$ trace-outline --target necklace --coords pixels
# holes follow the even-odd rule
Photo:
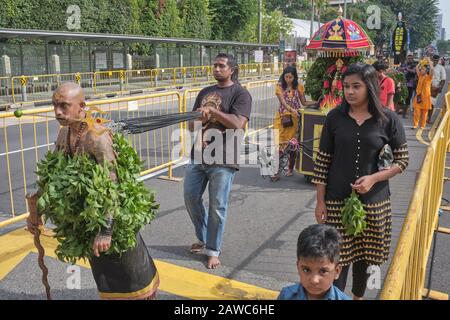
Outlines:
[[[372,117],[371,115],[367,117],[367,116],[363,118],[358,119],[353,113],[352,111],[351,114],[350,114],[352,118],[356,121],[357,124],[359,124],[371,118]]]
[[[74,155],[74,154],[76,151],[80,142],[81,136],[86,126],[86,124],[85,122],[81,122],[77,135],[75,141],[74,146],[74,150],[72,150],[71,145],[70,139],[71,133],[71,128],[69,125],[67,139],[68,150],[70,155]]]

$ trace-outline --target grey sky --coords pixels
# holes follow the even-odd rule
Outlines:
[[[446,38],[449,39],[450,39],[450,1],[448,0],[439,0],[439,7],[441,11],[442,14],[443,12],[443,28],[447,29],[446,30]]]

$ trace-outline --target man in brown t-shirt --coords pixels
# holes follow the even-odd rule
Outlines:
[[[246,124],[250,117],[252,99],[248,91],[238,83],[238,66],[232,55],[220,54],[214,60],[213,74],[218,83],[202,90],[197,97],[193,109],[201,112],[201,116],[197,122],[202,128],[201,134],[191,153],[191,163],[187,166],[184,184],[184,197],[187,210],[194,225],[198,242],[193,244],[189,250],[193,253],[198,253],[205,249],[208,257],[207,268],[216,269],[220,264],[218,257],[221,251],[222,238],[227,214],[228,199],[235,173],[239,168],[239,147],[243,137]],[[205,208],[202,197],[208,183],[209,197],[209,211]],[[194,122],[189,122],[189,130],[194,131]]]

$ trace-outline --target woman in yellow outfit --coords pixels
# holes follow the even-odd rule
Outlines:
[[[279,141],[279,152],[282,153],[288,144],[289,140],[297,136],[298,124],[299,119],[298,112],[302,105],[305,106],[309,106],[315,104],[315,102],[307,102],[305,98],[303,85],[298,82],[298,76],[296,68],[289,66],[284,69],[284,70],[279,82],[276,87],[276,95],[280,102],[280,106],[275,116],[274,125],[274,129],[278,129]],[[289,155],[289,163],[287,176],[292,176],[295,162],[296,152],[292,151]],[[272,182],[280,179],[279,174],[275,174],[272,178]]]
[[[419,79],[416,91],[416,95],[413,102],[414,112],[413,129],[417,129],[420,121],[420,128],[424,129],[426,125],[427,116],[428,112],[431,108],[432,101],[431,100],[431,85],[434,71],[432,62],[429,57],[425,57],[416,67],[416,72]]]

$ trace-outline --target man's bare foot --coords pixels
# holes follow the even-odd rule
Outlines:
[[[215,269],[220,266],[220,259],[219,261],[218,257],[210,256],[208,256],[208,260],[207,267],[209,269]]]

